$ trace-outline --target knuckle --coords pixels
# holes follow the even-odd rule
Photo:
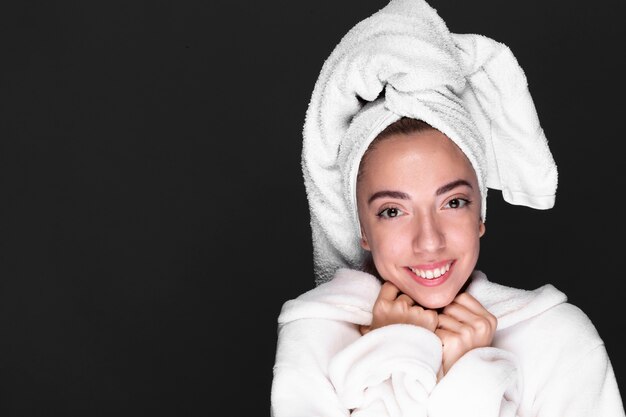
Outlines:
[[[459,331],[459,333],[461,337],[464,341],[468,341],[472,340],[474,333],[473,329],[470,328],[466,326],[463,326]]]
[[[483,333],[487,333],[489,332],[491,328],[491,324],[489,320],[485,317],[481,317],[475,321],[474,326],[477,332],[483,334]]]
[[[430,323],[437,325],[438,323],[438,316],[436,312],[432,311],[429,311],[425,313],[425,314]]]
[[[425,311],[421,306],[415,305],[411,307],[411,310],[421,315],[425,313]]]
[[[372,312],[374,315],[381,315],[385,314],[389,310],[389,306],[385,303],[381,302],[379,303],[375,303],[373,307]]]

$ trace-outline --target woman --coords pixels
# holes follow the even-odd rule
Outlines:
[[[530,98],[523,73],[507,47],[478,35],[452,35],[433,9],[420,0],[392,0],[385,8],[358,24],[344,37],[324,64],[310,102],[304,129],[303,168],[311,215],[317,287],[286,303],[281,311],[272,394],[272,416],[495,416],[625,416],[609,357],[595,328],[583,311],[566,302],[566,296],[549,284],[531,291],[497,285],[476,269],[480,238],[485,232],[487,188],[501,188],[505,201],[541,209],[553,207],[556,188],[556,168]]]

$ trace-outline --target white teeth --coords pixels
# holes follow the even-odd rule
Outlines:
[[[422,278],[426,279],[430,279],[437,278],[446,273],[450,268],[451,262],[443,267],[439,268],[436,268],[432,270],[422,270],[410,268],[414,273]]]

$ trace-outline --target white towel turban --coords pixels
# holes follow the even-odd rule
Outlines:
[[[365,254],[359,245],[360,231],[356,202],[356,178],[360,160],[370,143],[384,128],[404,116],[422,120],[444,133],[460,147],[476,170],[482,201],[482,219],[486,218],[487,188],[500,189],[506,202],[546,210],[554,205],[557,182],[557,169],[536,112],[523,71],[507,46],[481,35],[450,33],[445,23],[424,0],[392,0],[384,8],[355,25],[341,40],[324,63],[315,85],[306,115],[303,131],[302,167],[311,217],[315,278],[317,284],[328,281],[339,267],[360,268]]]

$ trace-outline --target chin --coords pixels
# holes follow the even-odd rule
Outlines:
[[[429,297],[429,300],[418,301],[418,304],[424,308],[430,309],[434,310],[443,308],[450,304],[454,300],[454,296],[445,297]]]
[[[426,309],[432,310],[436,310],[441,309],[445,307],[450,304],[451,300],[450,302],[442,303],[420,303],[421,306]]]

